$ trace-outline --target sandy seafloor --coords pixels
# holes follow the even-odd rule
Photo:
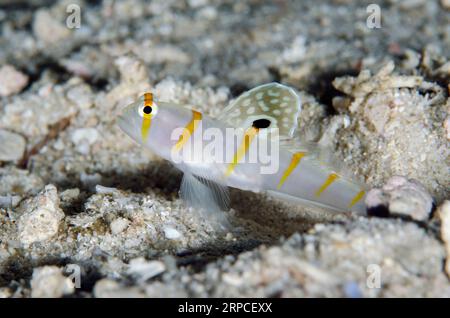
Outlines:
[[[22,1],[2,0],[0,10],[0,297],[226,297],[406,297],[449,297],[450,212],[450,167],[449,159],[450,121],[450,2],[418,0],[360,1],[210,1],[204,0],[170,1]],[[214,116],[245,89],[276,80],[298,89],[303,101],[296,138],[326,144],[335,156],[371,188],[369,203],[375,216],[366,217],[332,213],[287,204],[259,194],[233,190],[229,229],[221,232],[197,212],[185,207],[178,196],[181,174],[170,165],[139,147],[115,125],[121,109],[145,91],[152,90],[160,99],[189,105]],[[78,4],[81,9],[81,29],[70,29],[65,25],[68,4]],[[381,7],[381,28],[367,28],[367,4],[374,2]],[[75,270],[80,269],[80,287],[70,279]]]

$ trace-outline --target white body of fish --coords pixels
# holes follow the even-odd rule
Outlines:
[[[119,126],[136,141],[172,163],[185,173],[181,190],[182,196],[192,205],[208,210],[225,210],[228,203],[227,187],[231,187],[256,192],[264,192],[288,202],[320,207],[335,211],[365,213],[365,186],[320,161],[320,156],[309,147],[294,150],[282,142],[291,139],[297,125],[297,117],[301,109],[300,99],[293,89],[277,83],[269,83],[255,88],[245,93],[224,110],[223,114],[218,119],[210,117],[197,111],[171,103],[156,102],[152,94],[147,93],[125,109],[119,119]],[[257,145],[268,140],[275,128],[282,141],[276,153],[277,169],[268,173],[262,173],[267,164],[248,160],[248,154],[256,150]],[[224,154],[231,154],[227,160],[218,161],[214,156],[208,157],[208,152],[203,152],[199,159],[193,158],[193,152],[185,149],[204,149],[211,144],[211,138],[205,138],[205,132],[213,128],[215,133],[226,137],[229,127],[241,129],[243,133],[232,143],[224,137],[221,145]],[[268,127],[257,127],[261,123]]]

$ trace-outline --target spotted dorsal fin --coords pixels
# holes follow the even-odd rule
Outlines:
[[[260,124],[265,127],[256,127],[259,128],[265,128],[269,129],[278,128],[280,139],[288,139],[292,137],[297,126],[297,118],[301,109],[301,102],[299,97],[295,90],[287,86],[275,82],[258,86],[242,94],[223,110],[218,119],[225,122],[233,127],[241,127],[246,128]]]

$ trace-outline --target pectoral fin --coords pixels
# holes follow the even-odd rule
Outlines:
[[[187,204],[187,205],[196,209],[200,215],[218,223],[220,223],[221,227],[228,227],[228,220],[225,211],[229,211],[230,201],[229,192],[227,186],[211,180],[193,174],[189,172],[185,172],[180,189],[180,196]]]

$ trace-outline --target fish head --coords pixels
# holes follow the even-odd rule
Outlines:
[[[152,93],[146,93],[137,100],[124,108],[119,116],[117,121],[120,128],[135,141],[153,152],[166,159],[170,160],[171,152],[171,148],[176,142],[178,136],[174,136],[174,133],[187,124],[191,119],[191,110],[173,103],[159,102]]]

